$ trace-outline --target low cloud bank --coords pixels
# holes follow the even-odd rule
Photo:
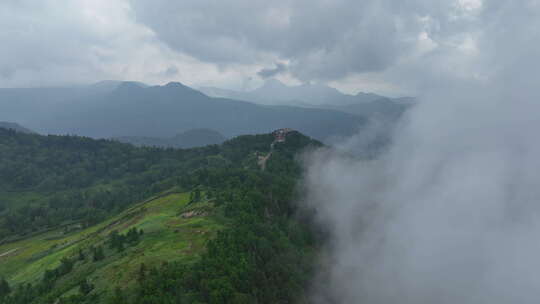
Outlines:
[[[317,210],[317,221],[329,233],[318,278],[313,282],[312,299],[314,303],[410,304],[414,303],[461,304],[537,303],[540,283],[540,191],[540,93],[538,89],[540,38],[538,1],[480,1],[483,7],[479,16],[488,22],[477,33],[479,42],[474,64],[460,61],[430,71],[442,73],[463,63],[475,71],[473,77],[431,78],[425,81],[419,103],[401,121],[387,150],[371,160],[360,160],[334,150],[325,149],[306,155],[305,196],[302,205]]]
[[[540,144],[537,133],[540,128],[538,94],[517,82],[485,90],[461,90],[459,95],[439,91],[423,97],[423,101],[410,111],[400,125],[388,150],[374,160],[360,160],[337,150],[325,149],[306,155],[305,198],[302,203],[317,210],[317,221],[330,233],[321,262],[321,270],[312,287],[314,303],[453,303],[537,303],[540,280]]]

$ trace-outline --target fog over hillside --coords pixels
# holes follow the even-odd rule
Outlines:
[[[477,47],[482,54],[475,62],[479,71],[490,77],[474,82],[463,82],[459,79],[446,83],[435,83],[422,94],[420,103],[409,112],[401,124],[387,153],[372,161],[357,160],[333,149],[324,149],[306,156],[307,173],[304,186],[308,193],[302,204],[317,209],[319,222],[327,229],[329,236],[318,279],[313,286],[313,303],[534,303],[538,301],[540,239],[540,144],[536,136],[540,127],[540,94],[536,86],[540,64],[535,55],[540,51],[539,7],[531,2],[507,2],[502,6],[486,1],[484,10],[475,22],[490,22],[490,27],[482,28]],[[509,24],[499,21],[495,14],[520,15]],[[512,46],[500,35],[504,28],[505,36],[512,37]],[[486,61],[497,62],[495,72],[492,66],[484,65]],[[525,8],[529,13],[521,14]]]

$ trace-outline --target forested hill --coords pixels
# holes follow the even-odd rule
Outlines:
[[[297,153],[309,147],[316,147],[321,144],[297,132],[286,133],[285,141],[276,142],[273,134],[239,136],[222,144],[190,149],[139,148],[113,141],[67,136],[43,136],[0,129],[0,278],[0,303],[273,303],[299,301],[310,276],[311,258],[314,242],[307,222],[299,222],[294,216],[293,192],[302,168],[294,160]]]

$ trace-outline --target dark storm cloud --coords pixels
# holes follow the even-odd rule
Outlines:
[[[309,0],[251,1],[240,0],[224,1],[191,0],[174,2],[165,0],[151,1],[131,0],[138,21],[154,30],[159,38],[173,48],[203,61],[225,66],[240,64],[252,64],[279,60],[288,62],[288,71],[299,80],[336,80],[355,73],[378,72],[409,62],[409,58],[423,55],[419,39],[423,35],[437,48],[434,61],[436,65],[442,60],[472,31],[483,25],[473,12],[483,5],[479,0],[436,1],[420,0],[403,1],[381,0],[356,1],[352,0]]]
[[[285,60],[290,60],[290,70],[297,77],[303,79],[315,78],[326,79],[336,79],[353,72],[374,71],[382,70],[393,64],[401,54],[408,52],[413,45],[416,32],[415,15],[409,11],[410,15],[403,17],[397,12],[404,6],[393,1],[354,1],[350,0],[332,1],[319,0],[315,1],[186,1],[174,2],[163,0],[149,2],[134,0],[132,4],[138,21],[152,28],[161,39],[177,50],[191,55],[201,60],[223,65],[256,63],[270,55]]]
[[[282,63],[276,63],[274,68],[265,68],[260,70],[257,74],[259,76],[264,79],[273,77],[282,73],[286,71],[287,69],[286,65]]]
[[[252,1],[240,0],[220,1],[198,0],[173,1],[167,0],[146,1],[140,0],[86,0],[61,3],[50,0],[38,1],[10,1],[0,1],[0,38],[3,43],[0,49],[0,86],[49,82],[82,81],[117,78],[162,81],[179,76],[163,72],[173,66],[182,71],[183,81],[237,83],[250,76],[271,74],[271,67],[275,62],[286,63],[286,70],[277,67],[280,74],[293,80],[339,83],[358,75],[376,75],[377,81],[407,88],[415,88],[464,78],[485,77],[501,63],[490,58],[511,52],[515,37],[505,33],[523,17],[534,13],[538,2],[527,0],[514,5],[507,1],[456,0],[443,1],[421,0],[400,1],[388,0],[306,0]],[[509,28],[500,30],[496,39],[492,37],[485,38],[485,31],[496,26],[503,19]]]
[[[276,72],[303,81],[340,81],[345,77],[366,73],[382,73],[379,79],[412,87],[435,78],[429,71],[432,67],[438,75],[454,77],[457,73],[473,75],[459,50],[464,40],[470,35],[477,39],[479,29],[492,25],[492,16],[501,10],[492,6],[502,6],[505,0],[486,4],[479,14],[475,8],[480,0],[459,0],[443,1],[421,0],[402,1],[384,0],[310,0],[250,1],[242,0],[220,1],[196,0],[177,1],[163,0],[74,1],[61,4],[52,0],[36,1],[0,1],[0,38],[4,42],[0,51],[0,65],[2,69],[0,86],[33,83],[94,80],[116,78],[135,78],[143,81],[162,80],[178,76],[164,71],[173,66],[182,71],[184,76],[197,81],[210,82],[220,79],[229,83],[238,83],[260,71],[262,76],[272,72],[270,67],[276,62],[286,63],[286,71],[278,65]],[[506,19],[518,20],[521,12],[508,9]],[[481,52],[493,53],[494,49],[487,45]],[[489,59],[489,53],[481,56]],[[441,67],[447,67],[443,74]]]

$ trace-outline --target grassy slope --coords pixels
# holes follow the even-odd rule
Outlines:
[[[201,202],[194,204],[188,204],[190,194],[170,192],[135,205],[109,220],[87,229],[65,233],[62,229],[48,232],[22,240],[0,246],[0,255],[12,252],[0,257],[0,276],[4,276],[13,284],[25,282],[33,282],[40,279],[46,269],[51,269],[59,265],[62,257],[77,256],[80,248],[86,253],[86,260],[76,264],[74,270],[57,282],[58,289],[68,294],[76,291],[80,280],[87,278],[96,285],[95,292],[101,292],[117,285],[123,288],[134,283],[138,269],[141,263],[151,266],[167,261],[184,261],[188,263],[194,261],[203,249],[206,241],[223,227],[223,223],[212,211],[212,202]],[[127,248],[120,253],[108,248],[105,242],[109,233],[114,230],[123,233],[134,226],[145,231],[139,244]],[[106,258],[98,262],[92,262],[88,247],[104,244]],[[187,218],[181,216],[192,209],[205,213]]]

